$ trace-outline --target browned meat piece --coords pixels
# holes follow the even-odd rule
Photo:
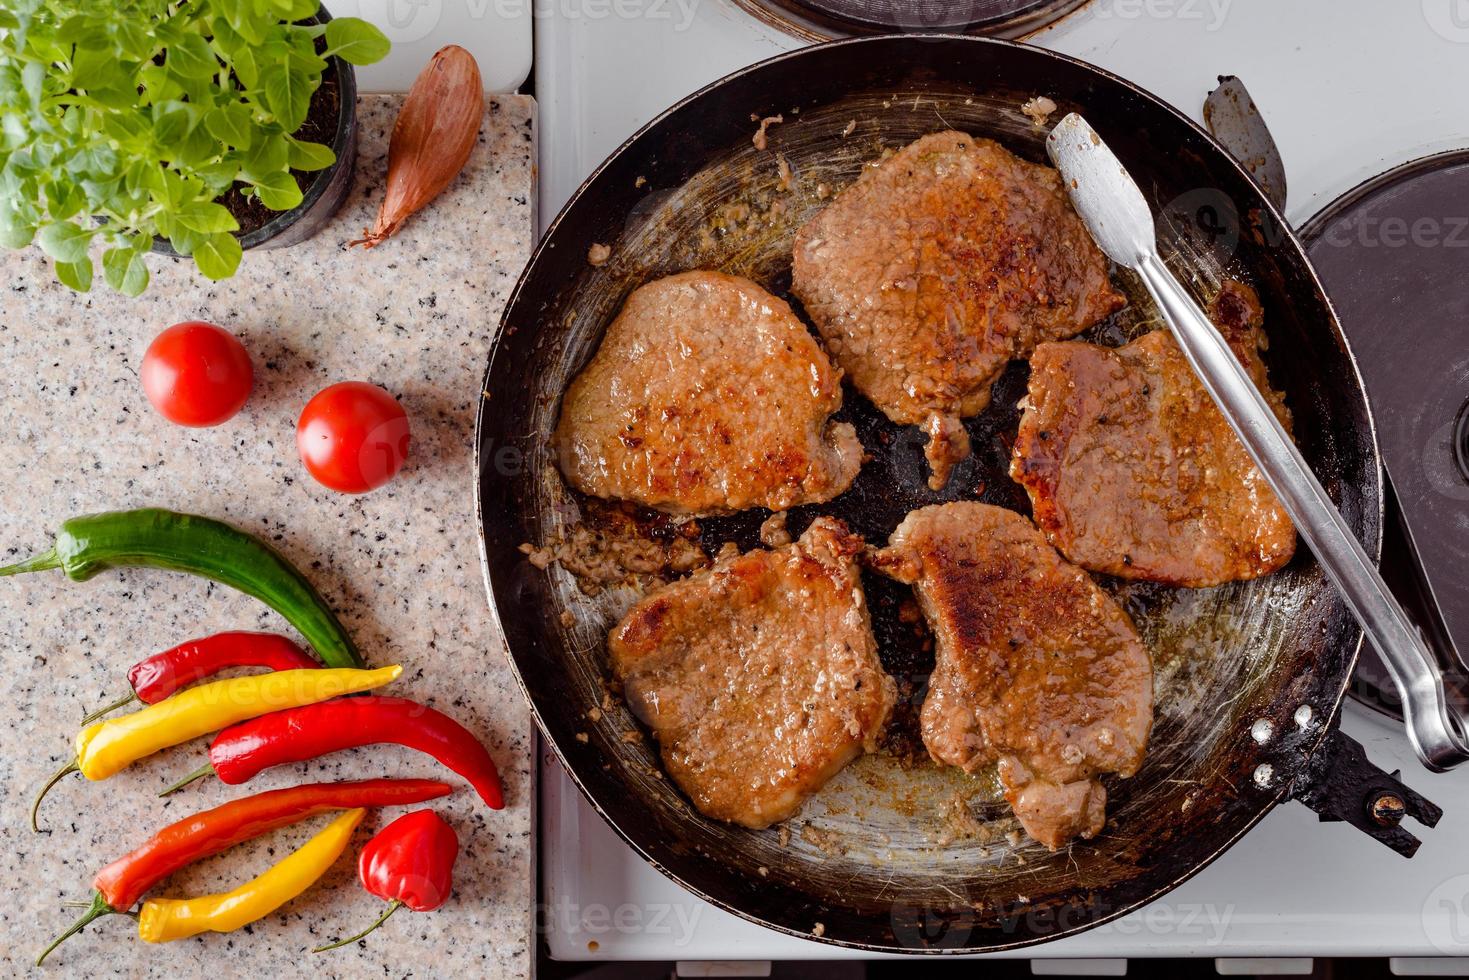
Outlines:
[[[988,404],[990,386],[1011,359],[1026,357],[1038,342],[1071,337],[1124,305],[1124,298],[1110,286],[1106,261],[1070,205],[1055,170],[1021,160],[996,143],[951,131],[925,136],[872,169],[798,232],[794,248],[793,290],[816,323],[833,357],[860,390],[896,423],[922,425],[930,436],[931,486],[943,487],[953,466],[969,455],[968,439],[959,420],[979,413]]]
[[[1152,671],[1149,657],[1126,613],[1080,569],[1065,562],[1022,515],[973,501],[921,508],[909,514],[872,562],[888,575],[915,586],[920,605],[936,639],[936,665],[920,715],[923,740],[935,761],[973,771],[996,761],[1006,796],[1029,836],[1054,850],[1076,837],[1091,838],[1103,827],[1106,795],[1097,775],[1112,772],[1129,777],[1141,766],[1152,720]]]
[[[714,272],[689,272],[654,281],[634,291],[608,329],[597,354],[566,391],[555,436],[563,474],[574,487],[593,496],[632,501],[675,514],[726,513],[759,506],[777,510],[833,498],[849,487],[861,464],[862,448],[851,425],[828,421],[842,403],[841,375],[787,304],[746,279]]]
[[[1013,450],[1012,475],[1029,491],[1037,525],[1069,559],[1089,569],[1123,577],[1199,588],[1268,574],[1291,561],[1297,537],[1289,517],[1200,382],[1169,332],[1160,329],[1116,350],[1077,342],[1040,345],[1032,357],[1029,391]],[[1265,344],[1258,298],[1248,286],[1229,282],[1210,307],[1210,314],[1287,429],[1291,420],[1281,395],[1270,388],[1260,353]]]
[[[705,815],[758,829],[793,815],[803,802],[857,755],[875,748],[895,700],[895,684],[881,669],[855,560],[864,543],[836,519],[818,518],[796,543],[773,550],[758,550],[717,562],[712,569],[663,588],[641,601],[612,632],[608,643],[613,665],[632,711],[655,732],[668,773]]]

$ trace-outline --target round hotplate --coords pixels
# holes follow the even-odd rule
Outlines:
[[[1007,38],[1021,37],[1042,28],[1086,4],[1090,0],[736,0],[745,10],[781,29],[811,41],[851,35],[934,32],[979,34]]]
[[[1464,282],[1469,264],[1469,149],[1421,158],[1373,178],[1330,204],[1302,230],[1310,259],[1324,283],[1352,348],[1373,409],[1382,457],[1392,485],[1383,556],[1384,575],[1442,655],[1446,671],[1463,676],[1469,642],[1469,528],[1469,340],[1469,291]],[[1400,718],[1401,702],[1381,661],[1368,644],[1363,649],[1353,692],[1361,702]],[[1464,687],[1450,678],[1450,690]]]

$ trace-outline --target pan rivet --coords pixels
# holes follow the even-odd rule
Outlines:
[[[1372,801],[1369,807],[1369,812],[1373,820],[1380,825],[1386,827],[1394,827],[1399,825],[1406,812],[1406,807],[1404,801],[1394,793],[1382,791]]]
[[[1274,776],[1273,766],[1267,763],[1259,765],[1255,770],[1253,777],[1255,784],[1261,788],[1269,788],[1273,782]]]
[[[1310,705],[1304,704],[1299,706],[1294,715],[1294,720],[1297,726],[1303,730],[1309,729],[1313,725],[1314,719],[1314,711]]]
[[[1253,739],[1259,744],[1263,745],[1270,741],[1274,734],[1274,724],[1268,719],[1264,718],[1260,718],[1251,726],[1250,733]]]

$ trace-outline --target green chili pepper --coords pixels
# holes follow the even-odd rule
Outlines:
[[[149,567],[185,572],[216,581],[260,600],[282,615],[304,636],[325,664],[332,667],[364,667],[363,661],[345,629],[308,580],[272,547],[244,532],[214,519],[159,509],[142,509],[81,516],[62,523],[53,548],[30,559],[0,568],[0,576],[59,568],[74,581],[85,581],[104,569],[120,567]]]

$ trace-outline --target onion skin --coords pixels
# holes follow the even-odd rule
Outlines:
[[[404,221],[439,195],[462,170],[477,141],[484,110],[484,94],[481,75],[474,57],[459,45],[448,45],[436,52],[414,82],[398,114],[390,141],[385,195],[372,228],[364,231],[364,237],[349,244],[371,248],[395,233]]]

